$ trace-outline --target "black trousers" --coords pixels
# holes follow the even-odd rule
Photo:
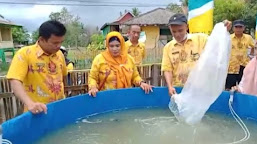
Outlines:
[[[244,66],[240,66],[239,73],[240,74],[228,74],[227,76],[225,88],[227,89],[231,89],[234,85],[235,87],[237,82],[239,84],[242,78],[244,69],[245,67]]]

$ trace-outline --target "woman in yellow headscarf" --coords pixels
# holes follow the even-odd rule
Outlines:
[[[140,86],[145,92],[146,93],[150,93],[148,92],[152,91],[152,86],[148,85],[149,84],[144,83],[137,70],[137,68],[132,57],[131,56],[127,54],[127,52],[125,48],[125,43],[124,39],[120,33],[118,32],[110,32],[106,37],[106,50],[100,54],[95,57],[90,71],[88,83],[89,83],[89,95],[94,96],[96,96],[97,91],[112,89],[128,88],[132,87],[133,83],[136,86]]]

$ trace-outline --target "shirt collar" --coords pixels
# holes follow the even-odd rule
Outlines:
[[[129,40],[128,39],[129,43],[129,46],[132,46],[133,45],[131,41]],[[136,47],[140,46],[140,42],[138,42],[136,46]]]
[[[237,38],[234,32],[232,35],[233,38]],[[245,34],[243,34],[242,38],[245,38]]]
[[[42,56],[42,55],[51,56],[53,57],[57,55],[55,54],[57,53],[53,54],[50,55],[43,51],[43,50],[39,44],[38,41],[37,41],[35,45],[36,45],[36,54],[38,58]]]
[[[189,42],[187,41],[192,41],[192,34],[187,34],[186,42],[185,43]],[[175,37],[174,40],[175,41],[174,45],[178,45],[176,44],[181,45],[180,43],[175,40]]]

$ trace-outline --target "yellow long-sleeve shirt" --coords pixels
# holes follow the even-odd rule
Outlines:
[[[90,72],[88,81],[89,87],[89,89],[93,87],[99,88],[99,86],[103,81],[105,78],[107,73],[110,71],[110,73],[107,78],[105,83],[104,84],[102,89],[100,90],[117,89],[117,79],[116,72],[112,70],[106,61],[102,54],[98,54],[93,61],[93,63]],[[129,73],[129,74],[132,78],[131,79],[131,83],[135,85],[139,85],[139,84],[142,80],[137,70],[137,68],[132,57],[130,56],[128,56],[127,63],[121,66],[127,67],[125,68],[128,69]]]

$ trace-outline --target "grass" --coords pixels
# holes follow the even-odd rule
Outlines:
[[[68,54],[68,58],[75,63],[75,69],[87,69],[91,68],[91,66],[92,62],[96,55],[97,55],[103,51],[101,50],[94,50],[78,49],[71,49]]]

